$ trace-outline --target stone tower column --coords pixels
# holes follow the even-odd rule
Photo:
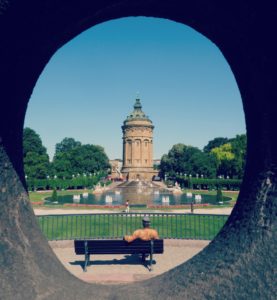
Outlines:
[[[153,149],[152,145],[153,137],[153,131],[154,127],[151,120],[146,116],[142,110],[142,106],[140,102],[140,99],[136,99],[133,112],[129,115],[125,121],[122,127],[123,137],[123,164],[122,173],[124,177],[130,180],[142,179],[151,180],[153,176],[158,173],[153,169]]]

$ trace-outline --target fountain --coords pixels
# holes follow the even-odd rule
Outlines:
[[[80,195],[73,195],[73,203],[79,204],[80,202]]]
[[[94,189],[93,194],[96,194],[103,193],[104,190],[99,183],[95,186],[95,191]]]
[[[195,195],[195,203],[201,203],[202,197],[201,195]]]
[[[93,193],[83,193],[83,195],[74,195],[58,196],[58,204],[71,203],[76,203],[98,205],[124,205],[128,199],[131,206],[144,207],[148,206],[171,205],[183,205],[190,204],[191,202],[204,204],[209,203],[214,204],[218,204],[218,202],[215,195],[201,195],[199,194],[194,196],[191,192],[183,193],[180,188],[175,190],[179,191],[178,193],[174,193],[173,189],[163,188],[153,182],[139,181],[134,180],[126,182],[120,183],[113,189],[108,188],[104,191],[100,184],[97,185]],[[227,201],[226,196],[224,202]],[[48,201],[51,205],[52,201]]]
[[[106,195],[105,198],[105,202],[108,203],[112,203],[113,201],[113,199],[110,195]]]
[[[162,196],[162,203],[169,203],[170,201],[169,196]]]

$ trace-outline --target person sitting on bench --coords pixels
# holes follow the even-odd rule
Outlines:
[[[148,216],[146,216],[142,219],[143,229],[141,229],[135,230],[133,234],[129,236],[124,236],[124,240],[128,241],[126,242],[131,242],[135,240],[136,239],[140,239],[146,241],[155,239],[159,239],[158,232],[154,229],[150,228],[150,220]]]

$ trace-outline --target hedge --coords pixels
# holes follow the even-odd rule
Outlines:
[[[239,190],[242,182],[242,180],[238,179],[216,179],[196,178],[187,178],[180,176],[176,176],[176,181],[180,184],[182,188],[199,189],[205,189],[209,190],[216,189],[237,190]]]
[[[32,191],[38,190],[59,189],[57,190],[68,189],[74,189],[91,188],[97,184],[100,180],[102,176],[103,175],[96,175],[98,176],[87,177],[81,176],[83,177],[77,177],[70,179],[58,179],[60,178],[52,179],[28,179],[27,182],[28,190],[34,190]]]

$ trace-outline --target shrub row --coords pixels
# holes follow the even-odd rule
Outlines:
[[[100,180],[101,179],[101,175],[96,175],[98,176],[86,177],[78,177],[71,179],[58,179],[60,178],[52,179],[28,179],[27,182],[28,190],[33,190],[31,191],[39,190],[43,190],[56,189],[60,190],[65,189],[63,190],[70,189],[76,189],[91,188],[97,184]],[[111,182],[106,182],[107,185]],[[104,185],[103,181],[101,184]]]
[[[187,178],[180,176],[176,176],[176,181],[180,184],[182,188],[199,189],[203,189],[212,190],[214,189],[239,190],[242,182],[242,180],[238,179],[215,179],[195,178]]]

